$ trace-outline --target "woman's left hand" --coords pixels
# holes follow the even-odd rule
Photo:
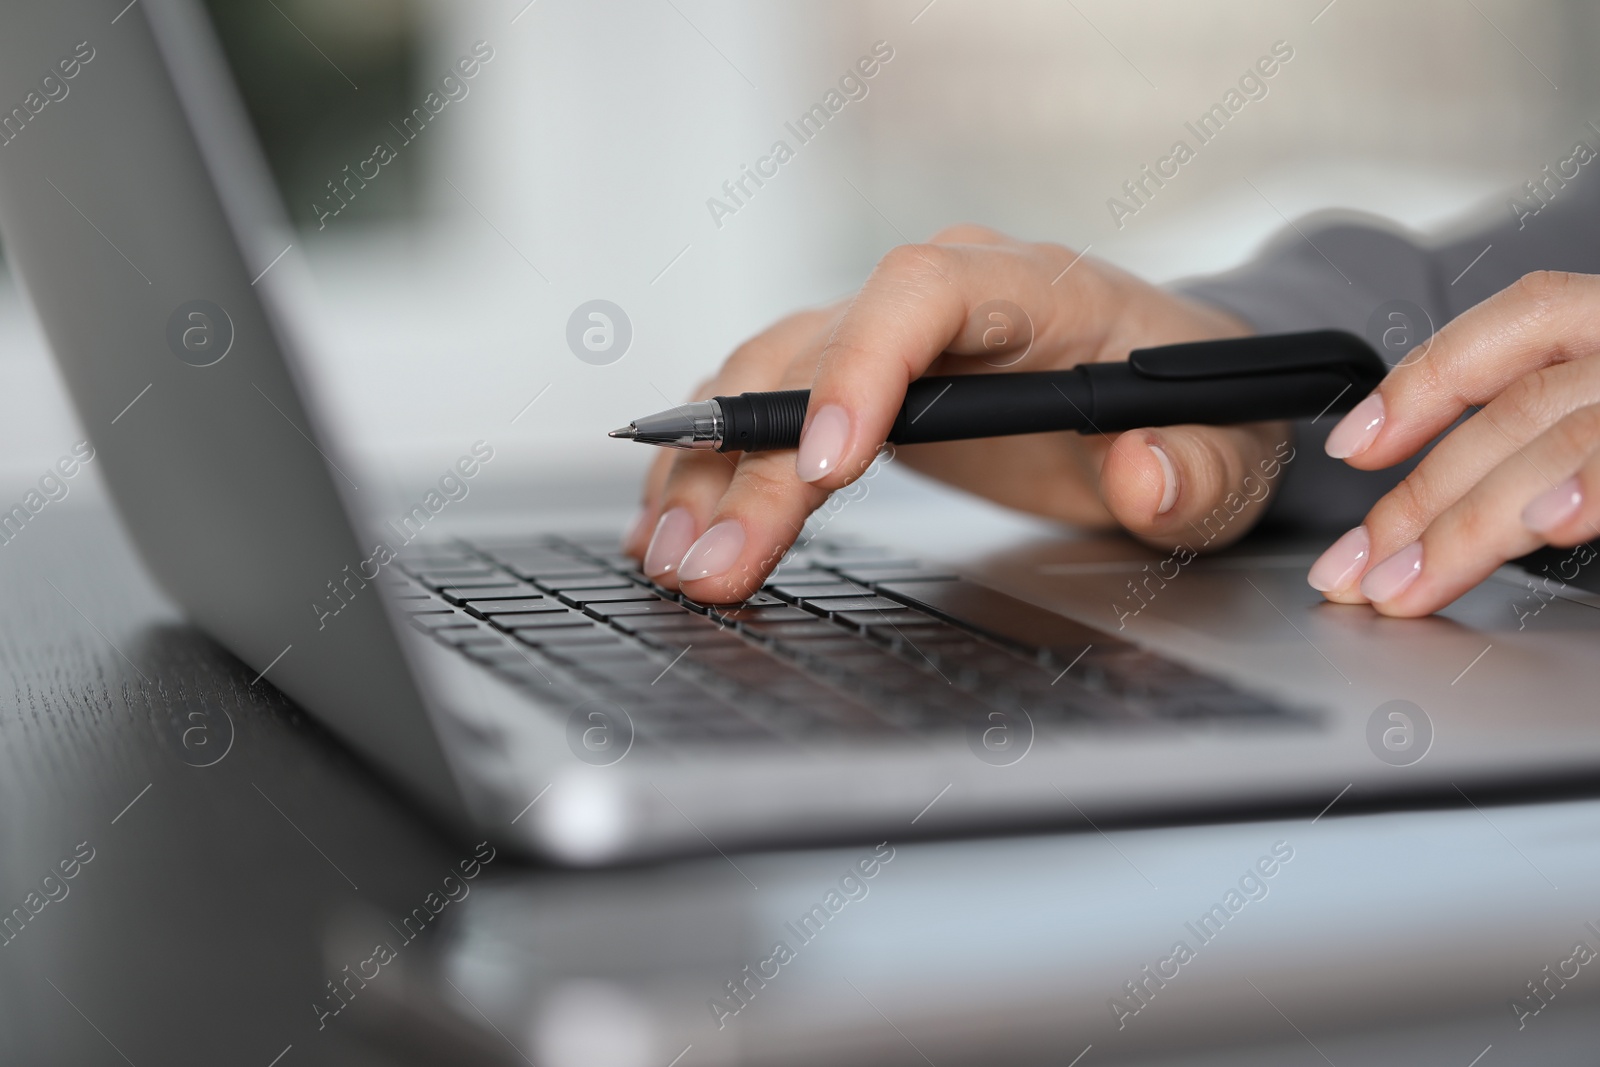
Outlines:
[[[1327,441],[1327,453],[1363,470],[1385,468],[1415,454],[1471,407],[1481,408],[1439,442],[1406,479],[1371,508],[1362,525],[1345,534],[1314,563],[1307,580],[1332,602],[1370,603],[1385,616],[1424,616],[1452,602],[1505,562],[1543,546],[1574,546],[1600,536],[1600,276],[1543,272],[1529,275],[1450,322],[1421,354],[1414,352],[1332,430]]]

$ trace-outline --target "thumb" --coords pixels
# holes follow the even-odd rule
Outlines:
[[[1117,438],[1107,451],[1100,473],[1100,496],[1113,517],[1134,536],[1163,549],[1183,544],[1202,552],[1236,542],[1258,522],[1294,453],[1292,428],[1286,421],[1239,426],[1179,426],[1128,431]]]

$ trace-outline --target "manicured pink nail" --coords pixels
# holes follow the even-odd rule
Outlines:
[[[646,575],[652,578],[658,578],[672,573],[693,541],[695,530],[694,520],[687,510],[681,507],[674,507],[663,514],[659,520],[646,552],[643,568]]]
[[[1412,542],[1372,568],[1361,581],[1361,591],[1371,602],[1380,603],[1392,600],[1404,592],[1415,580],[1421,572],[1423,550],[1420,542]]]
[[[1578,478],[1574,476],[1534,498],[1522,511],[1522,522],[1530,529],[1539,533],[1547,533],[1562,525],[1581,507],[1583,500]]]
[[[1156,512],[1157,516],[1164,515],[1172,509],[1176,502],[1179,490],[1178,478],[1174,465],[1166,452],[1158,445],[1152,443],[1148,446],[1156,459],[1161,470],[1163,479],[1163,492]]]
[[[796,460],[796,471],[802,481],[815,482],[836,469],[842,460],[850,430],[849,416],[841,406],[829,404],[819,408],[811,417],[802,434]]]
[[[1314,563],[1307,575],[1308,584],[1320,592],[1331,592],[1343,590],[1351,584],[1361,572],[1370,557],[1370,538],[1363,525],[1348,531],[1337,540]]]
[[[679,581],[691,581],[723,574],[737,562],[746,540],[742,525],[736,520],[729,519],[712,526],[689,548],[678,567]]]
[[[1325,451],[1331,458],[1344,459],[1357,455],[1371,446],[1381,430],[1385,419],[1384,403],[1380,394],[1374,392],[1353,408],[1333,429],[1326,440]]]

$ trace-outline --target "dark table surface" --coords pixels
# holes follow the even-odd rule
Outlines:
[[[293,1044],[282,1064],[394,1062],[370,1055],[352,1028],[317,1028],[311,996],[325,981],[320,932],[344,909],[359,906],[403,915],[462,857],[462,845],[444,835],[265,681],[187,622],[153,587],[109,514],[70,501],[43,513],[0,550],[0,598],[10,615],[0,637],[0,908],[22,908],[30,917],[0,950],[4,1063],[268,1063]],[[92,852],[70,880],[59,878],[59,864]]]

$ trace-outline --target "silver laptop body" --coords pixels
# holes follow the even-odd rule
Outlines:
[[[385,580],[347,581],[385,535],[340,460],[339,438],[320,411],[291,309],[299,274],[290,233],[208,24],[187,0],[142,0],[121,12],[93,4],[10,4],[0,38],[0,102],[17,106],[0,118],[0,223],[7,259],[34,306],[129,536],[164,589],[202,628],[455,826],[564,863],[595,864],[688,851],[1189,815],[1197,810],[1318,808],[1342,795],[1441,793],[1589,774],[1600,767],[1600,734],[1590,723],[1600,676],[1593,645],[1600,602],[1559,584],[1504,572],[1431,620],[1383,620],[1364,608],[1327,606],[1303,583],[1307,546],[1259,547],[1186,563],[1178,577],[1150,582],[1162,558],[1118,541],[1054,541],[993,556],[981,544],[944,562],[1036,605],[1272,700],[1293,713],[1268,724],[1167,723],[1140,729],[1050,727],[1020,706],[977,728],[765,743],[637,743],[615,759],[594,759],[580,739],[593,720],[582,686],[552,686],[549,694],[491,671],[417,630]],[[527,531],[562,531],[571,519],[560,499],[542,499]],[[337,585],[343,607],[333,619],[315,609]]]

